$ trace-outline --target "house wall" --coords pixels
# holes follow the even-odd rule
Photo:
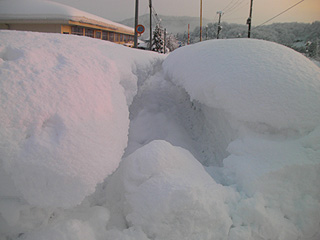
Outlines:
[[[61,25],[61,33],[64,34],[71,34],[71,26],[65,25]]]
[[[103,27],[95,25],[86,24],[78,22],[70,22],[65,24],[63,23],[17,23],[19,22],[14,23],[0,23],[0,29],[4,29],[24,31],[42,32],[53,33],[72,34],[79,35],[106,40],[120,44],[133,44],[133,33],[128,34],[126,31],[121,32],[121,30],[116,30]],[[77,27],[81,29],[81,32],[78,32],[79,30],[75,32],[74,27]]]
[[[9,25],[4,23],[0,23],[0,29],[9,29]]]

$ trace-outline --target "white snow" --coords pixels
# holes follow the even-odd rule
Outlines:
[[[221,185],[216,184],[213,180],[205,171],[202,165],[185,149],[173,146],[167,142],[162,140],[156,140],[142,147],[126,158],[122,161],[121,165],[108,186],[110,188],[115,188],[121,186],[122,190],[119,196],[110,196],[110,206],[116,206],[117,199],[121,199],[120,208],[118,211],[122,211],[129,226],[140,227],[151,240],[155,235],[157,239],[224,239],[228,232],[232,222],[228,214],[228,210],[225,203],[226,199],[226,192]]]
[[[0,239],[101,240],[110,239],[153,240],[204,240],[208,239],[251,240],[271,239],[276,240],[316,240],[320,239],[320,110],[320,69],[308,59],[286,47],[264,41],[243,39],[207,41],[179,49],[167,56],[128,48],[104,41],[76,36],[5,31],[0,32]]]
[[[124,58],[117,56],[106,57],[104,52],[111,52],[120,47],[99,41],[95,42],[95,46],[87,47],[80,51],[87,43],[86,39],[77,37],[63,38],[52,35],[22,34],[1,32],[1,42],[0,53],[2,70],[1,75],[1,158],[3,167],[13,180],[18,190],[29,203],[41,206],[50,206],[69,207],[80,203],[85,196],[93,192],[97,183],[100,182],[117,168],[126,145],[129,122],[128,109],[123,88],[119,83],[126,81],[126,70],[131,72],[131,65],[121,59],[122,71],[120,75],[116,58]],[[134,94],[135,88],[127,88],[127,95]],[[127,78],[134,83],[134,79]],[[79,53],[74,55],[75,50]],[[15,39],[26,39],[21,41]]]
[[[309,60],[293,50],[271,42],[242,39],[228,39],[230,40],[209,41],[178,50],[169,56],[165,63],[166,74],[178,85],[183,86],[192,98],[210,107],[224,110],[237,120],[254,125],[259,124],[277,130],[287,129],[299,131],[303,130],[310,131],[320,124],[320,114],[319,110],[320,102],[319,94],[320,84],[320,74],[317,67],[311,64]]]

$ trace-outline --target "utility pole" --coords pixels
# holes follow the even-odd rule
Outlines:
[[[166,33],[167,35],[166,28],[164,28],[164,54],[166,54],[166,49],[167,41],[166,37],[167,39],[167,37]]]
[[[316,52],[315,57],[318,61],[318,57],[319,55],[318,56],[319,48],[319,38],[317,38],[316,43]]]
[[[208,40],[208,24],[206,27],[206,40]]]
[[[150,14],[150,45],[149,43],[150,47],[150,50],[152,50],[152,0],[149,0]]]
[[[202,40],[202,0],[200,0],[200,43]]]
[[[190,24],[188,24],[188,32],[187,45],[191,44],[190,43]]]
[[[138,35],[137,31],[138,19],[138,14],[139,0],[136,0],[135,9],[135,23],[134,38],[134,48],[137,48],[138,44]]]
[[[219,35],[222,28],[220,24],[221,20],[221,17],[223,13],[222,11],[218,11],[217,14],[219,14],[218,26],[217,35],[217,39],[219,39]]]
[[[249,18],[247,19],[248,29],[248,38],[250,38],[251,34],[251,30],[252,16],[253,1],[254,0],[251,0],[250,9]]]

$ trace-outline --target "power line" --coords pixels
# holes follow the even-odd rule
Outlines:
[[[213,24],[217,18],[218,15],[216,13],[215,16],[213,20]]]
[[[158,22],[156,23],[160,25],[161,24],[161,20],[158,15],[154,7],[152,5],[152,11],[153,9],[152,15],[155,21],[156,22]]]
[[[302,0],[292,6],[288,8],[282,12],[273,17],[259,25],[252,29],[255,29],[269,22],[279,16],[293,8],[298,5],[304,1],[306,0]]]
[[[231,6],[226,10],[225,11],[226,14],[231,12],[235,10],[239,7],[241,6],[241,4],[245,1],[243,0],[239,0],[237,1]]]
[[[226,10],[227,12],[226,8],[227,10],[230,6],[234,1],[234,0],[231,1],[231,3],[230,1],[228,5],[224,7],[225,8],[221,10],[225,12]]]
[[[228,18],[224,18],[224,20],[229,20],[227,21],[236,20],[243,20],[243,17],[230,18],[226,17]]]
[[[249,4],[249,2],[245,2],[246,3],[242,4],[244,2],[242,2],[240,3],[239,3],[237,7],[231,10],[230,10],[226,13],[224,14],[228,14],[231,15],[229,14],[234,13],[241,9],[243,9],[243,8],[248,6]]]

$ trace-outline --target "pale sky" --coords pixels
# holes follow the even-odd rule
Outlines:
[[[134,17],[135,11],[135,4],[136,0],[51,0],[62,3],[113,21],[120,21],[129,18]],[[246,24],[246,20],[249,15],[250,0],[202,0],[203,17],[215,22],[218,20],[217,11],[225,11],[221,21],[232,23]],[[159,15],[176,16],[187,16],[200,17],[200,0],[152,0],[153,7]],[[278,22],[309,22],[320,21],[320,0],[306,0],[267,24]],[[253,0],[253,18],[252,22],[253,26],[257,26],[275,16],[288,8],[302,0]],[[139,15],[149,14],[149,0],[139,0]]]

